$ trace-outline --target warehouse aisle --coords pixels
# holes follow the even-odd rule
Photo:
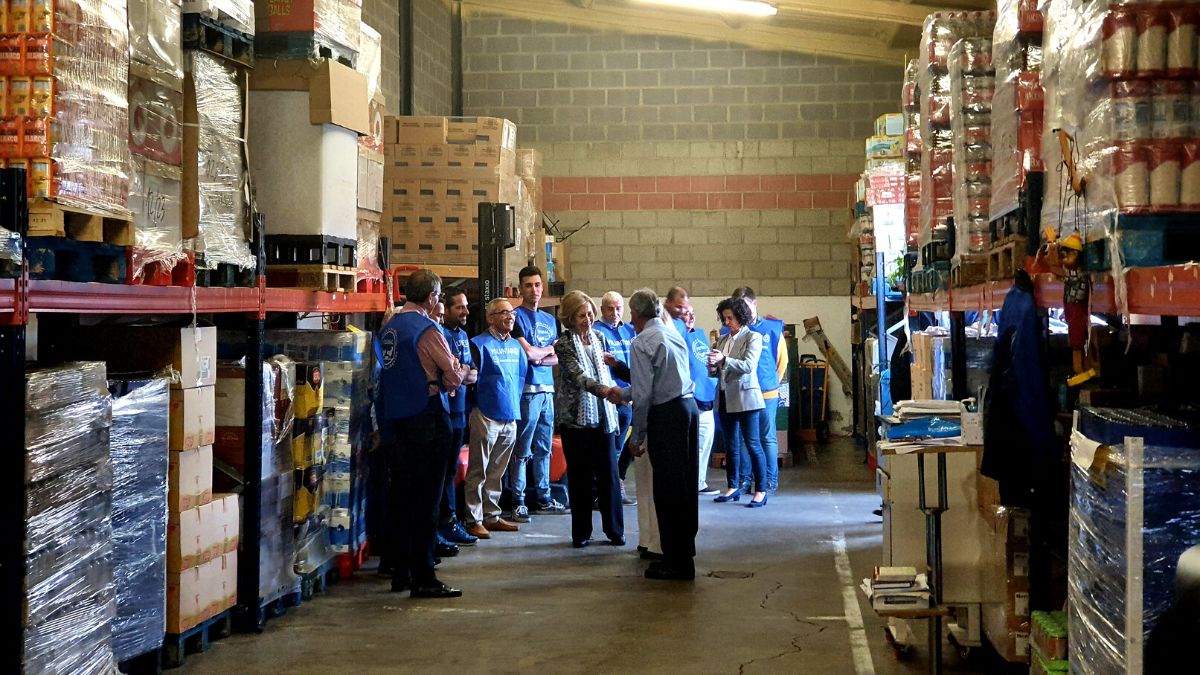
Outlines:
[[[520,532],[486,541],[441,565],[440,576],[467,593],[458,601],[415,600],[389,593],[387,581],[367,572],[332,587],[330,593],[270,623],[262,636],[239,635],[213,644],[209,653],[190,658],[182,673],[459,672],[530,673],[679,672],[686,668],[715,673],[924,673],[923,658],[899,664],[883,640],[882,623],[863,606],[856,585],[878,561],[882,527],[870,511],[878,506],[871,479],[852,444],[843,441],[822,452],[816,464],[784,470],[781,492],[762,511],[702,500],[697,579],[693,585],[643,580],[644,563],[636,558],[636,519],[633,506],[626,511],[628,547],[621,550],[598,544],[581,551],[570,548],[568,517],[539,516]],[[837,550],[843,545],[852,571],[839,574]],[[860,612],[866,628],[850,629]]]

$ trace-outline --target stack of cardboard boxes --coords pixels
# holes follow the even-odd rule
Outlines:
[[[478,205],[482,202],[517,203],[516,146],[516,127],[512,122],[497,118],[387,117],[384,124],[385,147],[383,235],[391,238],[393,263],[475,264],[478,259]]]
[[[1030,631],[1029,572],[1030,539],[1029,534],[1029,512],[1024,509],[996,506],[982,511],[989,528],[990,549],[986,554],[982,576],[987,600],[983,606],[983,627],[989,641],[1007,662],[1027,663],[1029,659]]]

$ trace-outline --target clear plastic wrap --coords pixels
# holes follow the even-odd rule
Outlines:
[[[147,264],[159,264],[168,270],[187,257],[183,249],[181,213],[182,203],[182,174],[180,168],[134,156],[132,164],[130,187],[129,207],[134,219],[136,244],[139,251],[133,258],[133,278],[140,278]]]
[[[362,18],[362,0],[310,0],[306,2],[275,3],[259,2],[256,6],[257,29],[261,33],[311,33],[318,43],[332,43],[356,52],[360,49]],[[286,50],[282,53],[272,55],[301,57],[309,54],[303,51],[288,54]],[[274,43],[268,43],[268,50],[274,52]]]
[[[998,16],[993,38],[993,59],[996,71],[996,89],[993,101],[992,133],[994,150],[993,160],[992,197],[989,219],[994,221],[1018,208],[1021,190],[1025,187],[1028,173],[1045,171],[1041,153],[1041,138],[1044,119],[1044,96],[1041,81],[1043,19],[1035,0],[1001,0],[998,7]]]
[[[1060,235],[1077,233],[1083,236],[1090,269],[1168,264],[1192,259],[1164,245],[1181,225],[1174,215],[1194,213],[1200,205],[1200,168],[1194,111],[1199,103],[1195,95],[1199,75],[1194,38],[1199,19],[1194,7],[1172,3],[1110,5],[1096,0],[1058,0],[1043,3],[1046,24],[1043,81],[1046,91],[1046,114],[1043,153],[1047,166],[1056,166],[1063,159],[1056,128],[1070,134],[1073,159],[1086,183],[1083,200],[1068,201],[1072,194],[1064,172],[1048,177],[1042,215],[1043,225]],[[1123,275],[1119,275],[1115,291],[1118,307],[1124,307]]]
[[[372,279],[377,280],[382,279],[383,273],[380,267],[378,255],[380,239],[380,223],[373,219],[364,218],[360,217],[357,222],[357,250],[358,254],[357,279]]]
[[[901,99],[902,108],[905,115],[904,148],[905,170],[905,223],[906,239],[909,246],[918,246],[919,240],[921,209],[921,166],[923,150],[922,121],[920,110],[919,65],[918,60],[910,60],[907,65]]]
[[[986,251],[990,242],[990,226],[989,215],[992,190],[992,108],[996,75],[992,63],[992,40],[988,38],[967,38],[958,41],[950,50],[948,58],[951,87],[952,169],[954,192],[955,258]]]
[[[382,37],[379,32],[363,21],[360,26],[360,32],[359,55],[356,64],[356,70],[366,76],[368,89],[367,94],[368,100],[374,99],[381,89],[383,55],[382,46]]]
[[[949,74],[950,49],[961,39],[972,37],[991,37],[995,21],[995,12],[981,12],[937,12],[928,16],[923,27],[917,85],[920,95],[920,110],[922,126],[921,199],[919,242],[923,246],[936,241],[946,241],[948,237],[946,218],[953,215],[954,204],[953,161],[953,133],[951,129],[951,84]]]
[[[296,571],[302,574],[317,569],[331,554],[358,550],[366,541],[367,485],[369,480],[367,454],[373,429],[370,401],[372,363],[371,334],[359,331],[279,330],[266,333],[267,350],[284,354],[298,361],[321,362],[324,387],[320,408],[323,460],[318,468],[306,466],[297,471],[297,508],[313,506],[314,516],[304,519],[297,527],[296,552]],[[316,455],[310,446],[304,454]],[[297,421],[298,430],[305,425]]]
[[[1068,553],[1069,652],[1072,671],[1085,675],[1108,673],[1142,672],[1142,643],[1174,598],[1175,566],[1180,555],[1200,538],[1200,434],[1184,422],[1146,411],[1084,408],[1080,411],[1072,442],[1072,466]]]
[[[124,0],[57,0],[51,13],[34,12],[31,23],[13,28],[32,31],[8,33],[0,41],[0,51],[14,55],[5,61],[10,82],[23,82],[29,90],[28,108],[23,113],[0,118],[0,158],[24,162],[30,169],[30,195],[55,198],[67,205],[123,217],[127,214],[129,148],[127,86],[129,56],[126,6]]]
[[[113,570],[116,587],[117,612],[113,625],[113,652],[118,663],[157,649],[164,639],[166,628],[165,610],[168,447],[169,381],[161,378],[147,381],[109,381],[113,397],[110,441],[113,470],[112,524],[113,530]]]
[[[25,449],[31,471],[27,470],[24,516],[26,522],[25,623],[23,672],[56,673],[109,673],[115,669],[112,642],[112,625],[116,612],[113,576],[112,475],[108,444],[111,407],[103,363],[79,363],[31,372],[26,379],[26,430]]]
[[[182,9],[183,13],[192,14],[201,14],[235,30],[254,36],[255,32],[255,9],[253,0],[184,0]]]
[[[985,587],[984,595],[987,600],[983,607],[983,627],[989,641],[1000,655],[1008,662],[1028,662],[1030,638],[1029,563],[1030,546],[1028,510],[992,506],[989,521],[989,548],[985,550],[981,576]]]
[[[153,73],[163,78],[163,84],[173,84],[176,90],[182,88],[183,72],[183,58],[181,36],[181,10],[178,0],[128,0],[128,19],[131,62],[150,67]]]
[[[219,263],[228,263],[245,269],[254,266],[255,259],[250,250],[245,231],[244,167],[242,134],[244,109],[243,103],[242,76],[236,67],[217,57],[201,51],[188,51],[186,58],[188,71],[194,81],[198,139],[197,175],[199,232],[206,267],[213,268]]]

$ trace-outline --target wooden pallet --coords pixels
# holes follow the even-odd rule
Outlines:
[[[963,288],[986,282],[988,278],[988,254],[967,254],[959,256],[957,265],[952,263],[950,275],[950,285],[955,288]]]
[[[316,570],[301,577],[301,597],[303,602],[311,601],[316,594],[326,592],[329,584],[336,581],[340,576],[336,556],[323,564]]]
[[[257,286],[256,271],[254,267],[244,268],[228,263],[218,263],[212,268],[206,267],[198,255],[194,270],[195,286],[209,288],[248,288]]]
[[[357,271],[354,267],[318,265],[268,265],[266,269],[268,286],[273,287],[300,288],[310,290],[333,292],[357,292]]]
[[[28,237],[60,237],[85,242],[99,242],[122,246],[132,246],[135,242],[134,222],[128,218],[109,215],[47,201],[40,201],[29,204],[29,214]]]
[[[357,240],[346,238],[321,235],[267,235],[265,239],[266,257],[266,265],[320,265],[352,267],[357,266]]]
[[[186,660],[187,655],[204,652],[209,648],[210,642],[227,637],[232,634],[232,610],[226,610],[180,634],[167,634],[164,642],[162,660],[163,668],[174,668],[182,666]]]
[[[1006,242],[993,246],[987,254],[988,265],[987,274],[988,280],[1004,280],[1013,278],[1017,270],[1022,269],[1026,256],[1027,238],[1018,236],[1011,238]]]

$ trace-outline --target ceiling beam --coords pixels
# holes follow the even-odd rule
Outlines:
[[[594,4],[590,9],[580,8],[577,4],[563,0],[463,0],[464,16],[494,14],[532,20],[567,24],[628,33],[664,35],[720,42],[731,42],[767,51],[787,51],[830,56],[854,60],[894,64],[902,61],[904,51],[890,48],[875,39],[864,39],[862,35],[839,34],[772,25],[764,22],[748,21],[734,28],[718,16],[701,16],[688,13],[673,13],[622,6]]]
[[[903,25],[922,26],[928,14],[941,10],[939,8],[888,0],[775,0],[775,4],[780,11],[810,16],[880,22]]]

